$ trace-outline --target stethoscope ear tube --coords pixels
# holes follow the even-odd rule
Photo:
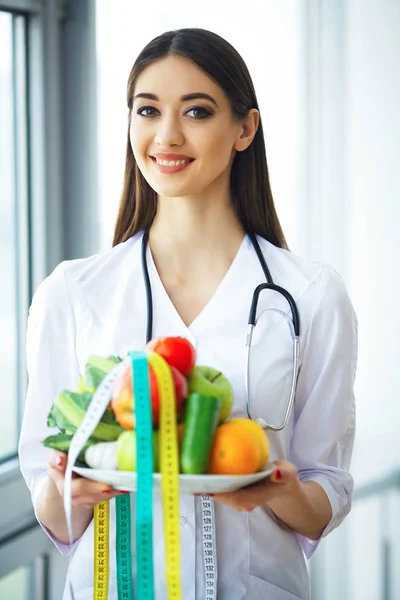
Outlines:
[[[146,230],[143,235],[142,241],[141,254],[141,261],[145,287],[146,296],[147,314],[146,337],[146,344],[152,339],[153,321],[153,306],[151,286],[147,265],[146,254],[148,242],[149,234],[149,230]]]

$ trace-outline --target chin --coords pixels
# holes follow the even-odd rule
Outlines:
[[[172,182],[168,185],[169,184],[162,185],[158,182],[149,182],[149,184],[156,193],[160,196],[170,198],[186,197],[198,194],[202,192],[206,187],[201,185],[196,186],[192,183],[188,184],[189,183],[178,185]]]
[[[199,195],[210,191],[213,186],[219,187],[221,183],[221,178],[225,177],[226,173],[218,171],[209,170],[200,177],[200,173],[197,172],[193,178],[193,172],[190,177],[185,178],[184,173],[180,174],[154,176],[154,172],[150,172],[147,168],[141,172],[150,186],[159,196],[170,198],[179,198]]]

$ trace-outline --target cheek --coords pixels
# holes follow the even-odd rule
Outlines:
[[[214,173],[223,171],[229,163],[234,142],[231,130],[227,128],[219,127],[214,130],[207,133],[204,138],[198,146],[198,153],[202,160],[202,165],[209,171]]]
[[[130,128],[130,132],[129,134],[131,147],[136,160],[139,164],[144,161],[144,156],[146,152],[146,148],[148,145],[146,138],[145,132],[141,131],[140,127],[135,126]]]

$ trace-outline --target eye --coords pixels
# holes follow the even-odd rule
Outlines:
[[[201,120],[207,118],[213,114],[208,110],[202,107],[198,106],[199,107],[194,107],[190,109],[185,113],[187,114],[192,113],[196,113],[196,114],[192,116],[197,120]]]
[[[145,106],[138,109],[137,114],[146,117],[150,117],[154,116],[154,112],[158,112],[154,107],[150,106]],[[144,111],[155,111],[151,114],[144,114]]]

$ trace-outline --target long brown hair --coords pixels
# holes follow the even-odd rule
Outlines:
[[[197,28],[187,28],[167,32],[153,39],[140,53],[130,73],[127,88],[127,101],[129,110],[126,161],[122,195],[114,233],[113,246],[125,241],[139,231],[150,228],[156,213],[157,205],[157,195],[144,178],[138,167],[130,144],[129,133],[135,87],[138,76],[151,63],[172,54],[176,54],[187,58],[197,65],[215,81],[225,92],[231,103],[233,115],[239,120],[245,119],[250,109],[259,108],[252,80],[245,63],[237,51],[225,40],[213,32]],[[277,247],[288,248],[275,209],[270,185],[261,117],[257,132],[250,146],[244,151],[236,153],[232,166],[230,181],[232,202],[245,232],[259,234]]]

